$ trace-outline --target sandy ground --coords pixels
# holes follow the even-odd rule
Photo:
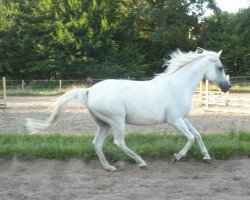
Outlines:
[[[89,164],[78,160],[61,161],[55,160],[45,160],[41,159],[33,161],[22,161],[14,159],[9,161],[1,160],[0,169],[0,199],[7,200],[36,200],[40,199],[63,200],[78,200],[82,199],[97,200],[158,200],[168,199],[197,200],[237,200],[235,199],[245,200],[250,199],[250,159],[241,159],[225,161],[216,161],[211,165],[200,162],[178,162],[173,165],[169,164],[165,161],[158,161],[149,163],[149,170],[141,170],[138,166],[127,164],[120,171],[112,173],[103,171],[95,160]]]
[[[244,200],[250,200],[250,159],[242,158],[238,158],[227,161],[219,161],[215,160],[213,164],[209,165],[202,162],[184,161],[173,164],[169,164],[167,160],[161,161],[148,162],[149,166],[149,171],[142,170],[135,164],[131,164],[123,163],[120,171],[114,173],[106,172],[102,169],[98,161],[93,161],[89,163],[73,159],[68,161],[48,160],[41,159],[30,161],[24,161],[14,158],[11,160],[0,160],[0,199],[7,200],[21,200],[25,199],[30,200],[42,199],[61,200],[77,199],[106,200],[121,200],[126,199],[131,200],[160,199],[211,200],[233,200],[237,199]],[[8,99],[8,109],[0,109],[0,131],[14,131],[19,133],[26,132],[24,124],[26,117],[30,117],[43,119],[49,116],[49,111],[48,106],[52,105],[57,97],[12,97]],[[200,107],[198,101],[198,96],[195,96],[193,105],[189,118],[192,123],[201,133],[216,132],[224,132],[233,129],[237,129],[250,130],[250,116],[246,114],[229,113],[219,112],[205,112],[204,107]],[[71,104],[64,114],[63,114],[58,123],[50,132],[59,132],[79,134],[88,133],[95,133],[97,127],[85,108]],[[130,126],[127,127],[128,132],[133,131],[175,131],[165,123],[164,125],[146,127]]]
[[[50,110],[48,107],[52,106],[58,97],[54,96],[50,97],[8,97],[8,109],[0,109],[0,131],[26,132],[25,123],[25,118],[31,118],[44,119],[49,116]],[[222,107],[220,112],[206,112],[204,106],[200,107],[198,99],[199,99],[198,95],[194,95],[193,104],[189,117],[190,121],[197,130],[202,133],[215,132],[223,132],[234,129],[238,129],[250,131],[250,114],[232,113],[225,113]],[[97,128],[96,124],[88,112],[83,106],[73,102],[60,118],[56,126],[49,130],[49,132],[78,133],[76,134],[91,133],[95,133]],[[172,127],[167,124],[161,124],[163,125],[151,126],[127,126],[127,132],[138,131],[158,131],[162,132],[166,131],[176,131]],[[235,98],[246,98],[250,99],[250,94],[229,94]],[[248,109],[250,113],[250,108],[248,108]]]

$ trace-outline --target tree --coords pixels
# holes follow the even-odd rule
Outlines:
[[[17,78],[44,79],[68,79],[85,78],[89,76],[96,78],[111,78],[124,77],[139,78],[149,76],[162,71],[162,58],[178,48],[188,51],[195,48],[200,28],[200,22],[204,13],[204,9],[206,5],[216,10],[216,6],[213,0],[145,0],[138,1],[133,0],[40,0],[0,0],[1,11],[0,18],[0,75],[8,75]]]
[[[249,43],[250,25],[249,21],[250,13],[250,8],[239,11],[238,13],[234,14],[226,12],[218,13],[213,16],[207,17],[205,22],[203,25],[198,41],[198,45],[208,49],[216,50],[218,51],[222,49],[223,51],[222,59],[226,69],[227,73],[233,76],[242,75],[250,75],[249,56],[250,49]]]

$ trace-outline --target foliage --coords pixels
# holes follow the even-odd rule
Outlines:
[[[155,73],[162,71],[162,58],[177,48],[187,51],[194,50],[198,45],[213,50],[223,49],[227,71],[233,75],[249,73],[249,17],[249,9],[243,10],[235,15],[221,13],[214,0],[166,0],[162,1],[150,0],[136,1],[132,0],[41,0],[0,0],[0,76],[6,76],[18,79],[80,79],[89,77],[96,78],[113,78],[128,77],[139,78],[151,76]],[[206,7],[212,8],[216,16],[204,19],[204,11]]]
[[[50,159],[62,159],[77,158],[85,160],[97,159],[96,153],[92,144],[94,137],[93,135],[65,135],[61,134],[43,135],[34,135],[10,133],[1,132],[0,135],[0,158],[10,158],[14,156],[18,156],[25,159],[45,158]],[[182,149],[186,142],[185,137],[181,135],[156,133],[133,133],[127,134],[126,139],[127,145],[141,156],[148,159],[167,159],[175,153]],[[235,132],[233,131],[229,133],[219,134],[209,134],[203,135],[203,139],[213,159],[228,159],[236,155],[250,156],[250,133],[244,132]],[[131,161],[132,160],[113,145],[113,135],[109,135],[104,145],[104,152],[111,161],[123,160]],[[197,143],[190,150],[187,155],[187,158],[202,159],[202,156]]]
[[[225,12],[219,13],[216,15],[208,17],[203,25],[201,32],[199,41],[199,45],[209,49],[214,49],[218,50],[223,49],[223,56],[222,60],[225,66],[227,74],[234,75],[250,75],[250,65],[249,67],[250,59],[250,24],[249,20],[250,16],[250,6],[249,8],[242,10],[235,14]]]

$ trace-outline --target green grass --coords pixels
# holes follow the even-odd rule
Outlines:
[[[246,86],[234,85],[230,90],[230,92],[235,93],[249,93],[250,91],[250,86]]]
[[[70,90],[77,88],[83,88],[90,87],[86,84],[77,84],[79,85],[74,85],[64,86],[64,87],[60,89],[57,87],[45,88],[47,87],[33,88],[28,88],[28,87],[23,90],[19,87],[15,88],[7,88],[7,96],[47,96],[56,95],[60,95]],[[0,91],[0,96],[3,96],[2,91]]]
[[[55,89],[32,89],[34,90],[25,89],[23,92],[21,89],[17,89],[15,90],[7,90],[7,96],[45,96],[60,95],[66,92],[69,89],[61,89],[63,90]],[[1,92],[0,95],[2,95]]]
[[[11,158],[14,156],[24,159],[34,159],[38,158],[57,159],[65,159],[76,158],[84,160],[88,160],[97,159],[95,151],[92,145],[94,135],[80,135],[82,136],[58,134],[46,135],[34,135],[10,133],[1,132],[0,135],[0,158]],[[126,136],[126,142],[129,147],[144,158],[152,160],[161,159],[167,159],[174,153],[178,152],[182,149],[186,142],[184,136],[180,135],[153,133],[131,133]],[[203,135],[203,139],[207,147],[212,158],[217,159],[228,159],[237,155],[249,157],[250,155],[250,133],[244,132],[237,133],[233,131],[225,134],[209,134]],[[111,133],[105,142],[104,148],[104,152],[108,159],[114,162],[120,160],[130,161],[132,160],[113,145],[113,136]],[[188,153],[185,159],[201,159],[202,157],[197,142]]]
[[[229,92],[232,93],[249,93],[250,91],[250,83],[249,85],[245,85],[233,84],[233,86],[231,87]],[[210,84],[209,85],[209,91],[219,91],[219,89],[216,85]],[[205,85],[203,85],[203,91],[207,90],[205,89]]]

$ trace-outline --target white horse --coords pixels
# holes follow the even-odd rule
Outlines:
[[[125,153],[137,162],[142,169],[147,169],[147,164],[142,158],[126,146],[124,138],[125,134],[125,124],[140,125],[153,125],[165,123],[169,123],[186,136],[188,141],[184,147],[179,153],[174,155],[177,161],[184,157],[196,139],[204,157],[204,161],[210,162],[211,159],[199,133],[193,127],[188,120],[187,117],[191,107],[192,97],[200,81],[204,76],[210,81],[214,82],[223,92],[227,92],[231,86],[230,82],[227,79],[221,62],[219,58],[222,51],[217,52],[208,51],[198,48],[196,52],[184,53],[179,50],[172,53],[170,60],[165,60],[165,64],[168,68],[161,74],[159,74],[151,80],[147,81],[115,80],[107,80],[100,82],[89,88],[85,89],[78,89],[67,92],[59,98],[53,112],[47,120],[43,121],[32,119],[27,119],[26,127],[33,133],[45,130],[56,122],[61,112],[70,100],[77,99],[85,105],[88,109],[98,126],[98,130],[93,143],[98,156],[104,169],[108,171],[115,171],[116,167],[110,165],[104,155],[102,149],[104,141],[112,126],[114,134],[114,144]]]

